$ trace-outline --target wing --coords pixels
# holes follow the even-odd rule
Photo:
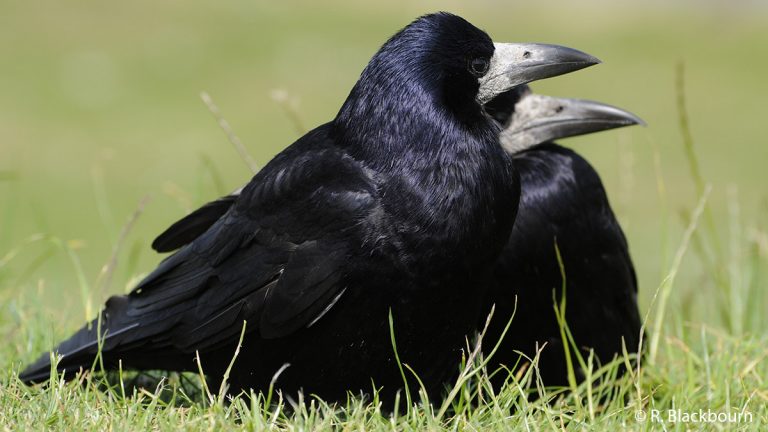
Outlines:
[[[261,337],[270,338],[284,336],[310,324],[343,292],[342,279],[347,258],[356,252],[362,241],[361,224],[376,205],[375,190],[371,181],[356,162],[334,151],[327,150],[317,153],[310,153],[272,170],[272,175],[257,175],[224,216],[202,235],[165,262],[128,296],[133,306],[129,314],[142,321],[178,319],[178,338],[173,343],[182,348],[214,344],[227,335],[222,329],[232,326],[231,332],[238,333],[241,318],[257,324]]]
[[[358,255],[364,241],[366,221],[373,213],[378,204],[375,186],[366,172],[357,162],[335,150],[328,148],[315,151],[287,153],[277,157],[249,183],[226,213],[200,236],[164,261],[128,295],[110,298],[103,312],[101,328],[105,334],[102,351],[105,356],[128,358],[134,353],[193,353],[236,342],[244,320],[248,320],[249,332],[257,331],[262,338],[279,338],[311,325],[328,311],[345,292],[344,277],[349,257]],[[85,327],[57,348],[64,357],[58,368],[84,364],[97,350],[96,326]],[[24,372],[21,378],[31,381],[45,370],[47,361],[45,357]]]

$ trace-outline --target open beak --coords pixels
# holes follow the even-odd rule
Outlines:
[[[500,94],[517,86],[538,80],[557,76],[572,72],[600,63],[598,59],[588,54],[574,49],[556,45],[531,43],[494,43],[495,49],[487,73],[479,79],[480,86],[477,99],[480,103],[484,104]]]
[[[587,100],[558,98],[535,94],[528,92],[521,97],[515,105],[512,116],[502,132],[500,138],[501,143],[507,152],[514,153],[547,141],[633,125],[645,125],[644,121],[632,113],[609,105]]]

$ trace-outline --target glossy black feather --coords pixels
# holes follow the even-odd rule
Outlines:
[[[553,308],[553,297],[561,299],[563,282],[555,251],[555,241],[561,253],[566,279],[566,320],[576,342],[587,357],[589,349],[594,349],[598,360],[604,364],[622,353],[622,339],[630,353],[637,351],[641,327],[637,301],[637,280],[625,237],[613,212],[598,174],[586,160],[573,151],[552,143],[544,143],[514,156],[521,180],[521,196],[518,214],[512,233],[494,269],[494,282],[490,290],[486,308],[496,304],[495,318],[484,344],[488,351],[493,347],[514,310],[517,296],[517,309],[510,328],[491,364],[492,370],[501,365],[512,368],[519,360],[518,350],[532,359],[536,354],[536,346],[545,346],[538,365],[545,385],[563,386],[568,384],[565,358],[559,329]]]

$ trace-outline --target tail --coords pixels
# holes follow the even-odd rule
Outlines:
[[[109,346],[116,346],[116,339],[137,327],[139,323],[132,323],[121,322],[120,317],[126,315],[120,312],[127,305],[127,298],[123,296],[116,296],[109,299],[104,310],[101,315],[101,323],[98,318],[82,328],[69,338],[57,346],[54,351],[60,354],[60,360],[56,367],[57,371],[64,375],[64,379],[73,379],[79,370],[89,368],[93,365],[100,348],[107,361],[110,356]],[[20,380],[28,384],[42,382],[48,380],[51,372],[51,353],[45,353],[18,375]],[[99,338],[99,330],[101,330],[101,338]],[[119,318],[110,320],[110,317]]]
[[[108,299],[101,315],[54,349],[61,356],[56,368],[67,379],[74,378],[79,370],[91,368],[99,354],[105,370],[117,369],[121,362],[124,369],[193,371],[197,369],[194,342],[198,339],[185,337],[185,329],[198,327],[194,310],[199,300],[197,294],[215,280],[211,275],[211,269],[197,261],[191,249],[185,247],[165,260],[128,295],[114,296]],[[48,380],[52,369],[50,354],[45,354],[24,370],[19,377],[24,383],[34,383]],[[225,319],[232,314],[221,313]]]

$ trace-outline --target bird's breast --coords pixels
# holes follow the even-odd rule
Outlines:
[[[421,175],[394,176],[380,189],[384,212],[391,228],[389,246],[397,246],[399,258],[409,266],[435,269],[437,274],[444,268],[448,274],[457,267],[464,269],[466,273],[474,273],[484,262],[491,261],[499,252],[505,243],[512,228],[520,194],[519,180],[511,165],[502,160],[497,163],[479,163],[474,166],[457,163],[441,164]]]

